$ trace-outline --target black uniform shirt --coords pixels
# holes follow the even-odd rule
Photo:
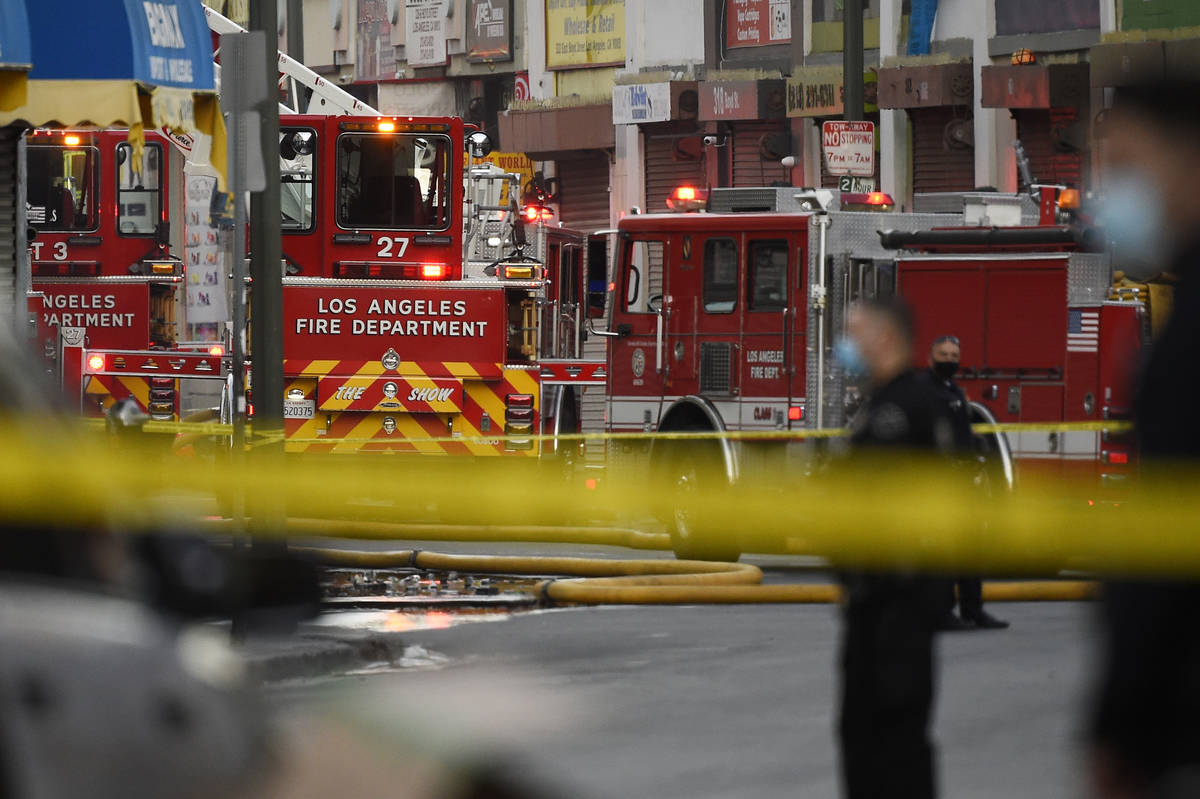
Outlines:
[[[972,452],[974,437],[971,428],[969,402],[964,392],[952,378],[943,379],[929,369],[921,373],[934,392],[940,396],[949,409],[953,433],[954,449],[959,452]]]
[[[914,370],[907,370],[872,392],[851,422],[851,443],[855,451],[883,448],[952,452],[955,448],[954,421],[948,404],[931,383]]]
[[[871,469],[892,469],[896,467],[895,456],[907,452],[916,454],[937,452],[949,454],[955,450],[953,424],[949,408],[943,397],[917,371],[909,369],[872,391],[850,423],[851,452],[844,465],[848,474],[863,482],[864,492],[869,491]],[[887,574],[876,571],[845,570],[839,574],[847,590],[849,605],[892,601],[897,591],[927,595],[923,601],[929,608],[930,618],[936,615],[933,609],[938,603],[930,579],[916,574],[907,568],[902,567]]]

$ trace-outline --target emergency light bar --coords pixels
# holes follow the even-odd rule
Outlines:
[[[522,213],[526,222],[531,223],[535,223],[540,221],[547,222],[553,218],[554,212],[551,208],[541,205],[532,204],[525,206]]]
[[[36,277],[77,276],[98,276],[100,272],[100,266],[98,262],[92,261],[67,261],[65,262],[35,262],[32,266],[32,274]]]
[[[449,277],[449,267],[443,263],[402,263],[358,262],[345,261],[335,263],[334,272],[336,277],[364,279],[368,278],[404,280],[443,280]]]
[[[894,199],[889,195],[882,192],[873,191],[871,192],[850,192],[842,193],[840,199],[840,210],[848,210],[889,211],[894,207]]]
[[[406,122],[395,119],[383,119],[377,121],[343,122],[339,123],[339,130],[346,131],[373,132],[426,133],[448,133],[451,125],[443,123],[419,123],[410,121]]]
[[[666,203],[669,209],[682,212],[698,211],[707,207],[708,191],[685,185],[676,188],[667,199]]]
[[[59,144],[71,147],[85,146],[93,144],[93,137],[86,133],[67,133],[59,129],[35,129],[28,134],[28,138],[35,144]]]

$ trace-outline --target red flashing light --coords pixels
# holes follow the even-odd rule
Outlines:
[[[450,266],[440,263],[388,263],[343,261],[334,263],[334,273],[336,277],[354,279],[446,280],[450,274]]]
[[[889,194],[877,191],[869,192],[842,192],[840,199],[841,210],[887,211],[894,207],[894,200]]]
[[[105,363],[105,359],[103,355],[94,354],[94,355],[89,356],[87,361],[89,370],[94,371],[100,371],[104,369]]]
[[[215,345],[210,347],[208,351],[210,355],[214,356],[219,357],[223,356],[224,352],[223,346],[219,345]]]
[[[666,200],[668,208],[675,211],[685,212],[702,210],[707,202],[708,191],[687,185],[683,185],[677,187]]]
[[[595,490],[597,486],[597,480],[594,478],[588,478],[585,483],[587,490]]]
[[[533,408],[533,402],[534,398],[532,394],[508,394],[505,400],[506,406],[510,408]]]
[[[554,217],[554,211],[546,206],[536,205],[526,205],[523,210],[523,215],[526,222],[531,223],[541,222],[548,222]]]
[[[1129,457],[1127,452],[1110,452],[1108,456],[1109,463],[1114,464],[1128,464]]]
[[[803,408],[799,406],[791,406],[788,410],[788,419],[791,421],[799,421],[803,419]]]

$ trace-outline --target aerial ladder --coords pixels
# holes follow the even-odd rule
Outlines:
[[[285,92],[292,105],[280,104],[280,114],[300,114],[380,116],[381,113],[327,80],[295,59],[282,52],[278,52],[279,88]],[[248,32],[245,28],[205,5],[206,20],[211,31],[219,35]],[[219,92],[220,72],[220,63],[214,63],[214,72]],[[218,47],[213,56],[220,56]],[[303,97],[307,97],[307,103],[300,102]]]

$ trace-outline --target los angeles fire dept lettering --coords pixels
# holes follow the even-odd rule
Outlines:
[[[45,296],[43,300],[44,322],[50,326],[97,328],[95,327],[133,327],[135,314],[123,312],[115,313],[111,311],[118,304],[115,295],[101,295],[57,294]]]
[[[294,332],[299,335],[339,335],[346,332],[356,335],[379,336],[405,336],[484,337],[488,321],[456,318],[466,316],[467,306],[465,300],[387,299],[372,299],[365,312],[366,319],[355,315],[359,310],[358,298],[318,298],[316,317],[296,317]]]

